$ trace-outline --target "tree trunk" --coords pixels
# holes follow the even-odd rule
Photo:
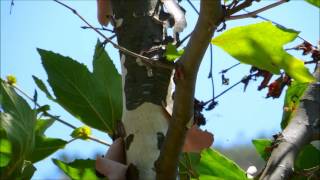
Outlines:
[[[123,100],[123,116],[122,121],[125,131],[125,143],[127,164],[132,164],[136,166],[139,172],[139,179],[155,179],[154,161],[158,158],[161,144],[168,127],[167,120],[163,113],[162,104],[171,102],[171,88],[169,87],[172,71],[159,67],[152,67],[143,65],[140,60],[135,57],[120,53],[122,68]],[[158,0],[113,0],[112,3],[115,15],[116,33],[119,45],[139,54],[152,49],[157,50],[142,55],[149,57],[162,57],[161,49],[156,49],[163,40],[163,25],[152,17],[153,12],[157,15],[156,11]]]

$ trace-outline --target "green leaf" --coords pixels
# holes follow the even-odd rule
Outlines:
[[[243,63],[249,64],[254,66],[271,72],[275,74],[279,74],[281,68],[291,77],[300,82],[313,82],[315,79],[304,65],[304,62],[288,54],[283,48],[284,45],[294,40],[297,36],[298,32],[291,30],[278,27],[269,22],[260,23],[244,26],[233,28],[224,32],[224,33],[211,40],[212,44],[216,45],[223,49],[236,59]]]
[[[30,108],[26,101],[22,98],[7,84],[1,81],[0,94],[1,106],[4,111],[0,113],[1,124],[1,128],[5,131],[9,141],[10,141],[12,148],[12,156],[11,162],[7,168],[6,173],[10,172],[11,173],[21,172],[21,168],[23,164],[23,161],[27,155],[33,151],[34,145],[34,136],[36,117],[36,112]],[[8,177],[12,176],[12,174],[7,174]]]
[[[281,124],[281,128],[283,129],[287,126],[294,115],[299,105],[301,99],[304,93],[308,86],[308,83],[301,83],[294,81],[293,81],[286,91],[286,95],[285,95],[282,118]]]
[[[256,150],[261,157],[263,158],[266,162],[269,157],[270,157],[271,153],[271,152],[266,151],[266,148],[271,146],[272,141],[269,139],[255,139],[253,140],[252,141],[253,145],[254,145]]]
[[[320,8],[320,0],[304,0],[307,2],[319,8]]]
[[[183,55],[184,51],[183,49],[182,49],[178,51],[176,47],[176,46],[171,43],[169,43],[166,47],[165,55],[167,60],[171,62],[172,62]]]
[[[34,163],[46,158],[53,153],[60,149],[65,147],[64,146],[69,142],[59,139],[55,138],[51,138],[44,136],[44,133],[46,129],[52,125],[54,121],[53,119],[43,120],[39,119],[41,120],[37,120],[36,128],[35,147],[32,154],[29,155],[27,159],[33,162]]]
[[[51,95],[43,81],[39,78],[33,75],[32,76],[32,77],[37,86],[40,90],[46,94],[47,98],[53,101],[56,101],[52,95]]]
[[[86,160],[81,160],[79,159],[69,163],[64,162],[57,159],[52,159],[55,165],[56,165],[69,177],[73,180],[78,180],[89,179],[91,180],[100,179],[96,176],[95,171],[95,161],[93,160],[88,159]]]
[[[91,130],[90,127],[86,126],[82,126],[84,127],[81,127],[74,129],[72,133],[71,132],[71,137],[78,139],[82,139],[84,140],[88,139],[91,134]]]
[[[201,152],[201,157],[200,162],[197,167],[197,171],[200,175],[200,179],[206,179],[210,178],[221,179],[227,179],[240,180],[247,179],[245,171],[244,171],[234,162],[218,152],[218,151],[211,149],[206,149]]]
[[[112,135],[115,130],[117,122],[121,119],[122,111],[121,76],[120,76],[108,55],[103,48],[103,47],[99,41],[96,46],[93,62],[93,73],[89,72],[86,66],[70,58],[46,50],[38,49],[44,67],[48,75],[48,81],[56,97],[57,102],[73,115],[89,126],[108,133]]]
[[[295,161],[295,169],[299,170],[308,169],[313,167],[318,166],[320,165],[320,151],[311,144],[309,144],[304,147],[303,148],[298,155]]]
[[[180,156],[179,167],[179,173],[181,178],[181,180],[183,176],[187,177],[191,176],[192,178],[196,178],[199,176],[196,170],[196,168],[200,161],[200,154],[198,153],[182,153],[181,158]]]
[[[0,141],[0,166],[1,168],[7,166],[9,163],[11,159],[12,153],[12,146],[9,140],[5,138],[2,138],[1,136]]]

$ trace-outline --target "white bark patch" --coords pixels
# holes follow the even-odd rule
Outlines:
[[[134,110],[125,112],[122,121],[124,125],[127,135],[132,134],[134,135],[134,137],[127,152],[127,164],[132,163],[138,167],[139,173],[139,179],[154,179],[155,175],[154,167],[154,163],[158,157],[160,152],[158,148],[158,137],[157,133],[162,133],[165,135],[168,127],[167,122],[163,113],[162,107],[151,103],[144,103]]]
[[[187,24],[184,12],[181,9],[175,0],[162,0],[163,3],[166,9],[170,15],[172,15],[175,21],[174,28],[173,27],[174,32],[182,32],[187,25]]]

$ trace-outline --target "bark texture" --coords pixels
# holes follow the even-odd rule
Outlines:
[[[125,142],[127,164],[132,164],[136,166],[139,171],[139,179],[155,179],[154,162],[159,155],[162,140],[167,130],[167,121],[163,113],[161,105],[170,100],[169,95],[166,101],[168,92],[172,92],[169,87],[172,71],[159,67],[151,67],[143,65],[140,60],[135,57],[125,55],[120,53],[122,66],[123,96],[123,115],[122,122],[126,133]],[[163,39],[163,25],[154,19],[152,15],[157,16],[156,7],[160,1],[156,0],[113,0],[112,4],[115,15],[116,33],[119,45],[124,47],[129,50],[148,57],[157,58],[162,56],[161,49],[158,49],[160,43]]]
[[[293,173],[294,169],[294,163],[295,159],[303,146],[310,143],[315,135],[319,134],[320,128],[320,111],[320,87],[319,83],[312,83],[314,84],[310,84],[303,97],[298,108],[295,116],[284,130],[281,136],[277,139],[280,143],[273,151],[261,176],[260,175],[260,179],[265,180],[270,180],[268,179],[276,180],[289,179]],[[317,70],[316,68],[315,76],[318,82],[320,81],[320,69],[318,64]]]

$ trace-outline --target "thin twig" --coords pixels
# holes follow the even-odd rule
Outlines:
[[[237,6],[227,11],[226,16],[227,17],[231,16],[231,15],[236,13],[244,9],[245,8],[246,8],[252,5],[253,0],[245,0],[244,2]]]
[[[265,11],[280,5],[289,1],[285,0],[281,0],[279,1],[278,1],[274,3],[268,5],[264,7],[259,9],[246,14],[237,15],[233,16],[226,17],[225,20],[234,20],[248,18],[256,17],[257,15],[258,14]]]
[[[10,15],[11,15],[14,4],[14,0],[11,0],[10,7]]]
[[[237,66],[241,64],[242,63],[239,63],[235,64],[228,68],[224,69],[218,73],[223,74],[227,72]]]
[[[65,121],[57,116],[55,116],[47,112],[44,112],[44,115],[58,121],[59,122],[73,129],[76,129],[77,127]],[[14,89],[18,91],[27,98],[31,101],[35,103],[35,104],[38,108],[43,106],[38,103],[30,96],[26,93],[16,86],[15,85],[11,85]],[[111,145],[106,142],[95,137],[91,136],[89,136],[89,140],[90,139],[97,142],[105,145],[109,146]],[[7,81],[2,81],[5,82]]]
[[[133,56],[142,60],[142,62],[148,65],[153,66],[160,67],[168,69],[174,69],[175,66],[171,64],[163,63],[159,61],[155,61],[150,58],[147,57],[136,53],[129,50],[121,46],[120,46],[107,37],[97,29],[94,27],[86,20],[74,9],[66,4],[63,3],[58,0],[52,0],[55,2],[65,7],[71,11],[83,21],[88,26],[101,36],[107,41],[111,44],[113,45],[113,47],[128,55],[129,55]]]
[[[189,0],[187,0],[187,1],[194,11],[199,15],[199,12],[192,2]]]
[[[115,33],[115,31],[110,29],[104,28],[105,27],[99,28],[95,27],[95,29],[103,31],[107,31],[113,33]],[[92,29],[92,27],[86,26],[81,26],[82,29]]]

